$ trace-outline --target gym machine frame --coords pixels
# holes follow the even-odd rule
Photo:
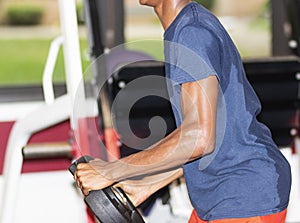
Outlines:
[[[80,52],[78,31],[75,0],[58,0],[60,13],[61,30],[62,36],[55,40],[52,44],[47,62],[44,79],[45,104],[22,119],[17,121],[14,125],[10,135],[6,152],[3,172],[4,186],[1,192],[1,196],[0,223],[14,223],[14,211],[16,210],[21,172],[23,162],[22,149],[27,143],[32,134],[66,120],[71,119],[71,128],[76,129],[78,125],[72,116],[72,110],[74,103],[76,94],[84,95],[84,86],[82,86],[82,68]],[[53,94],[53,90],[51,81],[52,69],[56,60],[55,59],[60,44],[63,44],[67,90],[66,94],[58,98],[54,99]]]

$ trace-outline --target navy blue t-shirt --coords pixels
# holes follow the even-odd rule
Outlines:
[[[266,215],[279,212],[287,208],[289,197],[291,182],[290,166],[273,141],[269,129],[255,118],[261,110],[260,102],[246,77],[241,59],[237,50],[228,34],[216,17],[203,7],[195,2],[191,2],[182,10],[165,32],[164,36],[165,48],[166,73],[168,78],[169,92],[174,114],[178,126],[182,123],[182,117],[180,105],[181,84],[203,79],[215,74],[219,82],[218,103],[216,127],[216,146],[213,153],[184,165],[184,172],[191,202],[200,218],[204,220],[209,220],[229,218],[239,218]]]

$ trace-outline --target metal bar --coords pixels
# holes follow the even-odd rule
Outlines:
[[[59,143],[38,143],[24,146],[22,150],[23,158],[27,160],[30,159],[38,159],[59,158],[72,158],[73,153],[72,146],[67,142],[63,142]]]
[[[124,43],[125,39],[124,34],[124,1],[116,0],[112,0],[108,1],[96,1],[98,2],[97,6],[97,12],[99,15],[99,17],[101,25],[101,33],[104,47],[110,49]]]
[[[291,51],[288,45],[289,39],[287,35],[286,29],[287,23],[287,17],[285,9],[284,1],[280,0],[272,0],[272,6],[271,4],[272,14],[271,12],[272,18],[272,55],[275,56],[282,56],[291,55]]]
[[[95,59],[102,54],[103,54],[104,50],[103,40],[101,35],[102,31],[100,23],[101,22],[99,16],[100,16],[97,10],[97,5],[98,1],[94,0],[86,0],[82,3],[84,3],[85,15],[86,24],[88,33],[89,33],[88,37],[88,41],[90,50],[90,52],[92,59]]]
[[[60,19],[61,25],[61,30],[63,38],[64,60],[66,76],[67,90],[71,97],[71,105],[73,109],[75,102],[79,97],[84,100],[85,96],[84,91],[83,79],[81,58],[79,40],[78,27],[76,15],[76,0],[59,0]],[[77,124],[72,113],[71,116],[71,126],[73,129],[77,129]]]
[[[63,37],[61,36],[59,36],[52,41],[47,59],[45,67],[43,74],[43,90],[45,102],[48,104],[53,103],[54,99],[55,99],[53,85],[52,81],[53,75],[54,70],[58,55],[60,46],[61,46],[63,41]]]

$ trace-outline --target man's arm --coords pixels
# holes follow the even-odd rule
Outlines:
[[[184,169],[180,168],[178,169],[158,174],[147,176],[141,179],[135,180],[126,180],[116,184],[115,187],[119,187],[123,189],[126,193],[134,205],[135,206],[137,206],[147,199],[148,197],[160,189],[166,186],[175,180],[183,176],[183,170]]]
[[[194,160],[212,152],[214,149],[215,143],[217,100],[218,102],[218,79],[214,76],[209,76],[208,78],[193,82],[182,84],[181,89],[181,105],[183,120],[181,125],[165,138],[149,148],[145,150],[131,155],[114,162],[106,162],[96,159],[88,164],[78,164],[75,178],[86,195],[89,191],[106,187],[116,182],[122,181],[132,177],[165,172],[173,169],[177,169],[187,162]]]

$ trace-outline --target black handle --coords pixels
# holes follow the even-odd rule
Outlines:
[[[89,156],[85,155],[87,156],[83,156],[78,159],[79,160],[74,161],[70,167],[69,166],[69,170],[72,174],[73,176],[76,170],[77,165],[80,163],[87,163],[91,161],[92,159],[93,161],[93,158]]]

